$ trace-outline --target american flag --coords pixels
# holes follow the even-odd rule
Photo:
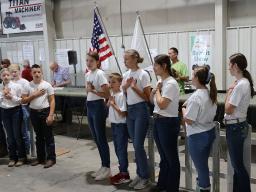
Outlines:
[[[95,10],[94,11],[94,17],[93,32],[91,40],[91,42],[93,49],[96,49],[99,54],[100,60],[100,61],[104,61],[105,60],[109,57],[112,56],[112,53],[105,34],[104,35],[103,27],[102,27],[98,16]]]

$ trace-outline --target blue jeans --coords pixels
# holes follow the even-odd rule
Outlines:
[[[30,131],[29,122],[29,115],[30,117],[28,105],[22,105],[22,114],[23,118],[22,131],[23,141],[24,139],[26,152],[28,155],[30,151],[30,145],[31,143],[30,138],[30,134],[29,129]]]
[[[208,158],[209,158],[212,145],[215,139],[215,128],[211,129],[211,130],[191,135],[188,138],[188,146],[189,152],[194,164],[198,174],[197,182],[198,180],[198,186],[201,188],[206,188],[210,187],[210,180],[208,162]]]
[[[2,108],[0,108],[0,149],[6,151],[7,151],[6,134],[7,133],[5,133],[2,121]],[[2,152],[1,150],[0,153]]]
[[[127,152],[128,142],[128,134],[127,125],[124,123],[111,123],[113,138],[114,146],[115,150],[119,163],[119,169],[121,173],[127,173],[128,171],[128,156]]]
[[[154,119],[154,136],[155,142],[159,152],[161,160],[160,161],[160,169],[158,181],[157,185],[159,189],[168,191],[169,192],[178,192],[179,190],[180,178],[180,164],[179,160],[178,151],[177,141],[180,129],[179,121],[178,117],[168,117],[164,118],[158,118]]]
[[[9,156],[10,160],[12,160],[16,161],[19,159],[24,159],[26,158],[24,142],[22,138],[21,127],[22,116],[21,111],[21,107],[19,106],[17,107],[16,107],[8,109],[2,109],[2,118],[4,127],[6,130],[7,136],[7,140],[9,152]]]
[[[136,172],[139,177],[144,179],[148,179],[149,177],[149,169],[147,161],[147,156],[144,147],[144,143],[148,128],[149,124],[149,113],[146,101],[132,105],[128,105],[128,112],[127,121],[128,131],[131,138],[132,139],[135,152],[135,157],[137,168]]]
[[[246,138],[248,134],[248,127],[249,127],[247,122],[241,122],[243,123],[238,123],[234,124],[226,125],[226,135],[228,148],[231,161],[231,163],[234,169],[233,182],[233,192],[249,192],[251,191],[250,186],[250,180],[249,175],[244,165],[243,157],[244,149],[244,141]]]
[[[97,146],[100,156],[103,168],[104,167],[110,167],[110,155],[109,148],[106,135],[106,125],[107,109],[104,100],[97,100],[93,101],[87,101],[86,106],[87,104],[87,115],[88,121],[92,136]]]

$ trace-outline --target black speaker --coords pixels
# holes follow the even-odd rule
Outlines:
[[[69,52],[68,50],[68,55],[69,65],[76,65],[77,63],[77,52],[72,50],[70,50]]]

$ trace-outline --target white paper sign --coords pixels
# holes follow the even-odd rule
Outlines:
[[[23,63],[23,54],[21,50],[18,50],[17,54],[18,56],[18,63]]]
[[[17,51],[12,51],[11,54],[12,52],[13,63],[18,63],[18,58]]]
[[[71,49],[57,49],[55,53],[55,60],[59,65],[68,67],[69,66],[68,53],[68,51]]]
[[[7,51],[7,59],[9,59],[11,63],[13,62],[12,53],[12,51]]]
[[[2,24],[3,28],[3,33],[5,34],[16,33],[26,32],[37,31],[43,31],[43,0],[2,0],[1,3]]]
[[[34,49],[32,44],[27,44],[29,45],[23,45],[23,57],[24,61],[25,59],[29,60],[31,66],[32,65],[34,64]]]
[[[45,60],[45,52],[44,48],[39,48],[39,60],[40,62],[44,62]]]

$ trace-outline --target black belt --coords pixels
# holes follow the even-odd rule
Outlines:
[[[153,116],[154,119],[164,118],[168,118],[168,117],[158,114],[154,113]]]
[[[47,108],[39,109],[34,109],[30,108],[31,111],[37,112],[41,112],[46,111],[50,109],[48,106]]]

